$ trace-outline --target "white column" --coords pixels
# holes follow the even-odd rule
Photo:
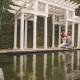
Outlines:
[[[45,17],[44,29],[44,49],[47,49],[47,17]]]
[[[47,47],[47,16],[45,16],[44,23],[44,49],[47,49],[48,45]],[[46,4],[45,9],[45,13],[48,14],[48,4]]]
[[[74,27],[75,29],[74,25],[74,21],[72,24],[72,41],[74,47]]]
[[[53,22],[52,31],[52,45],[53,49],[54,47],[55,43],[54,45],[55,37],[55,24]]]
[[[78,40],[77,47],[80,48],[80,22],[78,25]]]
[[[67,34],[68,30],[68,21],[66,21],[65,26],[65,31]]]
[[[59,46],[61,43],[61,25],[59,25]]]
[[[52,48],[54,48],[55,44],[54,45],[55,39],[55,23],[54,25],[55,19],[55,15],[53,15],[52,20],[52,26],[53,24],[52,29]]]
[[[21,13],[21,22],[20,35],[20,49],[23,50],[24,44],[24,13]]]
[[[17,47],[17,19],[15,19],[14,31],[14,49],[18,48]]]
[[[27,48],[27,20],[25,20],[25,39],[24,46],[26,50]]]
[[[33,26],[33,49],[36,49],[36,39],[37,33],[36,35],[37,30],[36,32],[37,22],[37,15],[34,15],[34,19]]]
[[[66,18],[65,27],[65,31],[67,34],[68,30],[68,21],[67,20],[69,16],[68,13],[70,11],[66,10],[65,14]]]
[[[34,19],[33,26],[33,49],[36,49],[36,38],[37,34],[36,33],[37,21],[37,15],[34,15]],[[35,3],[34,8],[36,12],[38,9],[38,1],[35,1]]]

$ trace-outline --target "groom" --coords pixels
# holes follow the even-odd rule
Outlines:
[[[59,47],[62,48],[71,48],[72,50],[73,46],[72,42],[71,33],[69,31],[67,34],[66,43],[63,45]]]

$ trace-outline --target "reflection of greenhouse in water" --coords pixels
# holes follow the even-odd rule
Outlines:
[[[44,55],[42,54],[37,55],[35,54],[29,56],[29,55],[20,56],[20,62],[20,66],[17,63],[17,56],[14,56],[14,70],[15,72],[19,72],[18,76],[15,77],[17,77],[21,80],[29,79],[30,80],[71,80],[80,79],[80,74],[79,65],[80,67],[79,62],[79,51],[77,51],[77,54],[73,54],[75,53],[73,52],[65,52],[64,54],[59,52],[60,53],[45,54]],[[17,70],[17,65],[18,65],[19,68],[20,67],[20,68],[20,71],[19,69]],[[67,55],[66,57],[67,54],[71,55],[68,57],[70,58],[69,60]],[[76,55],[76,59],[74,56]],[[29,59],[30,58],[32,59]]]
[[[4,80],[80,80],[80,54],[79,56],[80,52],[80,51],[70,52],[72,51],[68,51],[66,52],[58,52],[46,54],[36,54],[20,55],[16,55],[10,56],[4,55],[0,55],[0,68],[2,68],[3,72],[4,75]],[[3,77],[3,76],[0,75],[0,77]]]
[[[2,68],[0,68],[0,80],[4,80],[4,76],[3,73]]]

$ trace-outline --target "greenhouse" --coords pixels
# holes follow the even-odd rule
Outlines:
[[[48,48],[47,43],[48,43],[47,36],[48,34],[47,21],[48,23],[47,19],[50,14],[52,18],[52,26],[53,24],[52,31],[52,48],[56,47],[55,46],[55,32],[54,34],[55,28],[55,24],[59,25],[59,44],[61,44],[61,27],[64,26],[65,28],[65,32],[68,32],[68,26],[71,25],[72,27],[72,36],[73,46],[74,44],[74,38],[75,24],[78,24],[77,43],[77,48],[80,48],[80,17],[75,15],[75,11],[77,7],[78,8],[80,4],[74,3],[74,1],[66,0],[16,0],[18,1],[14,0],[12,1],[13,3],[14,4],[10,5],[10,9],[8,9],[9,12],[14,14],[15,23],[14,28],[14,49],[17,49],[17,20],[20,19],[20,50],[28,49],[27,44],[28,43],[27,40],[27,24],[28,20],[34,21],[33,22],[33,49],[37,49],[37,42],[36,38],[38,37],[36,37],[37,33],[37,21],[38,23],[37,18],[39,16],[44,17],[44,49],[47,49]]]

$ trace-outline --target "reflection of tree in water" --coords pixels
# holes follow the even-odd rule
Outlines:
[[[73,70],[73,71],[69,73],[66,71],[65,70],[64,66],[60,66],[58,67],[54,67],[53,71],[54,71],[53,79],[56,80],[80,80],[80,70]]]
[[[69,73],[66,74],[67,80],[73,80],[71,79],[76,80],[80,80],[80,70],[74,70],[73,72]]]
[[[65,80],[65,77],[64,70],[63,66],[57,66],[59,67],[54,67],[53,71],[54,69],[54,73],[53,78],[55,80]]]
[[[78,69],[74,69],[74,65],[75,67],[74,62],[74,56],[75,58],[74,53],[73,51],[68,51],[64,53],[61,53],[63,58],[62,58],[64,62],[63,66],[64,64],[64,68],[65,72],[64,70],[65,75],[65,79],[63,80],[80,80],[80,71],[78,67]],[[79,58],[78,56],[77,58]],[[78,66],[78,65],[77,64],[77,66]]]

